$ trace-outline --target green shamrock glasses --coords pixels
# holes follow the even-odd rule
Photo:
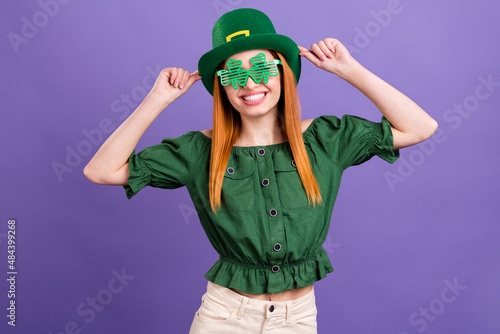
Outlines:
[[[242,69],[241,70],[242,62],[241,60],[228,59],[227,64],[228,70],[221,70],[217,71],[217,76],[219,76],[222,85],[225,86],[232,84],[233,89],[238,90],[238,83],[241,87],[245,86],[249,76],[257,83],[263,82],[264,85],[268,83],[269,76],[277,76],[279,72],[277,66],[278,64],[282,64],[280,60],[276,59],[273,59],[266,62],[266,55],[260,52],[257,56],[250,58],[250,62],[255,65],[248,70]]]

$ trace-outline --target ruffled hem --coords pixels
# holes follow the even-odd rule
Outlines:
[[[135,148],[129,158],[129,172],[128,185],[124,185],[123,187],[126,193],[128,199],[130,199],[149,183],[151,176],[149,170],[145,164],[135,153]]]
[[[277,273],[271,271],[272,265],[266,266],[258,266],[247,264],[231,259],[221,257],[210,269],[205,275],[208,280],[219,285],[229,288],[233,288],[243,292],[253,294],[276,293],[282,292],[285,290],[306,287],[323,278],[329,273],[334,271],[327,254],[325,250],[321,247],[317,253],[307,259],[293,263],[280,265],[280,269]]]
[[[371,152],[389,163],[393,163],[400,157],[399,150],[393,150],[394,144],[392,133],[391,126],[388,120],[383,115],[380,123],[375,123],[376,126],[382,129],[376,129],[372,132],[373,136],[371,143],[372,143]]]

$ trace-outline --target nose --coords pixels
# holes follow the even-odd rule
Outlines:
[[[247,80],[243,88],[250,90],[254,89],[259,86],[259,83],[256,83],[251,76],[248,76]]]

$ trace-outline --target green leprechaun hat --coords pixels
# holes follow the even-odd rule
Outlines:
[[[301,62],[299,54],[300,50],[295,42],[287,36],[277,34],[271,20],[262,12],[258,10],[249,8],[241,8],[226,13],[217,20],[212,31],[212,50],[204,54],[200,59],[198,65],[199,74],[201,75],[203,84],[209,93],[213,95],[213,90],[214,78],[217,66],[223,61],[234,54],[244,51],[255,49],[266,49],[278,51],[283,54],[294,74],[298,83],[301,70]]]

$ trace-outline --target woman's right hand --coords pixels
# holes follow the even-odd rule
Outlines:
[[[157,95],[169,103],[173,102],[182,95],[197,81],[201,79],[201,76],[199,75],[197,70],[192,73],[181,68],[169,67],[171,68],[166,68],[161,71],[151,91],[153,94]]]
[[[120,185],[124,185],[128,184],[129,173],[128,164],[128,159],[131,153],[137,144],[142,135],[159,114],[172,102],[183,94],[197,81],[202,78],[197,71],[191,73],[180,68],[166,68],[161,71],[153,87],[146,98],[136,109],[107,139],[84,169],[85,176],[91,181],[99,184]]]

